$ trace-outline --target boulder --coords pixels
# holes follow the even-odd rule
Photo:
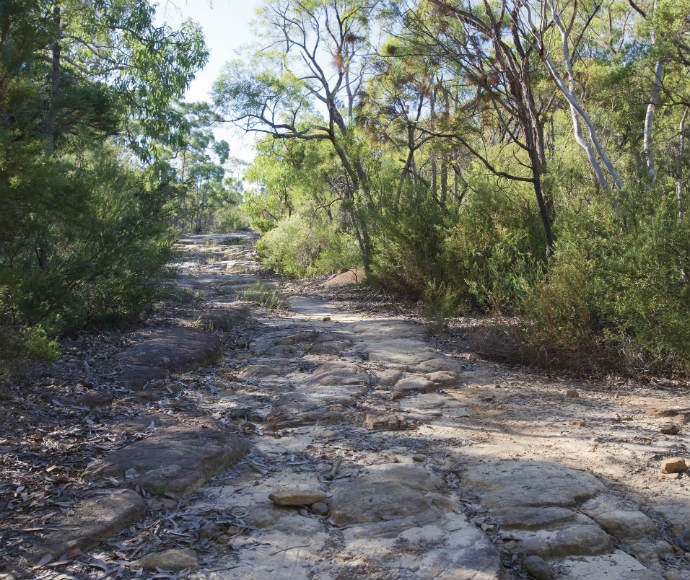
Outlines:
[[[142,332],[139,340],[132,346],[115,356],[114,361],[120,365],[119,382],[135,389],[152,379],[165,377],[168,373],[189,370],[196,367],[217,362],[222,356],[222,345],[217,336],[195,328],[183,327],[169,327]]]
[[[360,269],[348,269],[334,275],[324,282],[324,286],[329,288],[338,287],[361,283],[366,279],[366,275],[364,271]]]

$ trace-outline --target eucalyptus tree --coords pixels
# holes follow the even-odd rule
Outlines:
[[[153,24],[154,7],[151,3],[132,0],[10,0],[0,3],[0,151],[0,204],[0,326],[45,323],[54,333],[82,323],[106,311],[126,311],[133,303],[141,307],[147,281],[146,270],[155,274],[165,259],[169,223],[163,209],[171,196],[170,172],[149,157],[149,141],[165,130],[171,101],[180,96],[198,68],[205,62],[207,55],[200,30],[189,23],[176,30]]]
[[[265,45],[249,63],[230,63],[215,86],[215,101],[227,121],[240,125],[246,130],[266,134],[278,139],[322,140],[330,143],[346,175],[346,180],[342,183],[344,204],[359,245],[365,267],[370,267],[372,249],[369,231],[364,211],[371,202],[371,188],[365,156],[365,145],[356,133],[356,108],[372,57],[371,24],[376,18],[377,2],[373,0],[272,0],[265,4],[259,15],[261,37]]]
[[[535,88],[543,73],[539,64],[539,54],[525,37],[519,23],[520,1],[502,0],[498,2],[478,1],[424,0],[402,5],[401,15],[407,29],[417,47],[441,60],[462,79],[468,93],[473,93],[474,111],[464,110],[469,120],[488,107],[497,118],[506,140],[520,148],[527,156],[528,175],[502,168],[488,158],[480,149],[463,136],[463,131],[434,131],[435,136],[453,139],[463,146],[490,171],[499,177],[531,184],[536,198],[543,229],[547,256],[552,253],[553,242],[552,227],[552,200],[542,184],[547,164],[544,133],[545,117],[551,103],[550,96],[542,97]]]

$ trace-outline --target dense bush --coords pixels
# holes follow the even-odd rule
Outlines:
[[[590,352],[592,348],[600,348],[602,356],[613,356],[625,361],[629,368],[640,368],[656,363],[671,363],[675,366],[690,366],[690,285],[686,276],[690,266],[690,233],[687,221],[678,220],[675,199],[652,193],[648,202],[637,208],[635,222],[628,225],[628,232],[602,207],[591,206],[585,210],[565,212],[560,219],[562,224],[556,253],[550,261],[547,276],[531,287],[526,302],[526,314],[535,324],[528,329],[528,340],[534,346],[551,351]]]
[[[529,196],[515,188],[508,192],[492,183],[481,183],[466,201],[445,238],[443,261],[447,275],[447,281],[461,293],[462,303],[471,308],[503,313],[515,312],[534,280],[538,279],[543,266],[544,248],[540,225]]]
[[[404,199],[399,210],[386,213],[377,223],[377,252],[374,270],[379,284],[417,300],[422,300],[430,310],[442,311],[449,315],[463,311],[490,310],[501,312],[514,312],[526,294],[530,283],[540,276],[544,251],[538,223],[526,196],[517,191],[507,192],[488,183],[480,183],[473,193],[464,200],[462,207],[442,208],[436,200],[423,196],[413,199]]]
[[[443,281],[443,266],[440,260],[443,249],[443,214],[435,200],[431,200],[426,196],[416,196],[413,192],[404,196],[398,205],[383,213],[376,223],[375,235],[376,247],[373,269],[374,277],[379,285],[415,300],[423,299],[428,290]]]
[[[154,280],[170,257],[171,240],[166,212],[162,211],[168,196],[165,184],[152,185],[146,172],[123,167],[117,157],[117,151],[104,147],[97,150],[90,159],[82,158],[79,168],[68,169],[65,162],[54,167],[62,169],[64,178],[69,179],[70,199],[79,201],[76,205],[55,203],[44,210],[41,224],[37,224],[30,238],[8,241],[0,267],[0,287],[4,288],[3,295],[4,325],[33,327],[40,324],[50,336],[56,336],[80,327],[130,319],[140,313],[150,302]],[[41,251],[41,260],[37,259],[36,252]]]
[[[359,263],[359,252],[352,236],[339,230],[336,224],[316,219],[310,220],[300,215],[293,215],[282,220],[258,242],[257,249],[263,260],[265,266],[281,274],[292,276],[311,276],[321,273],[331,273],[343,268],[356,267]]]

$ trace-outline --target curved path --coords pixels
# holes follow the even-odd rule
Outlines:
[[[192,578],[292,579],[494,579],[515,577],[629,580],[688,579],[690,500],[687,474],[658,475],[661,458],[686,452],[686,434],[660,435],[653,411],[682,408],[682,399],[665,392],[637,389],[635,400],[587,385],[571,385],[465,357],[450,356],[429,346],[424,325],[393,317],[371,317],[350,313],[316,297],[296,296],[289,301],[289,312],[253,307],[244,344],[233,343],[215,374],[223,379],[223,389],[203,400],[210,415],[244,431],[251,447],[246,458],[192,497],[184,512],[207,518],[200,568]],[[245,242],[197,236],[179,242],[189,255],[181,281],[188,289],[205,291],[205,308],[216,314],[229,304],[249,298],[270,303],[273,297],[271,281],[255,287],[258,269]]]

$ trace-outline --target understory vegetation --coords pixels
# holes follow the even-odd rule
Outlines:
[[[228,143],[215,140],[210,127],[216,117],[207,105],[178,102],[195,73],[206,63],[207,54],[200,28],[187,22],[178,29],[155,25],[153,4],[131,0],[75,1],[10,0],[0,3],[0,304],[0,379],[26,358],[52,360],[59,352],[57,339],[80,329],[102,327],[138,319],[150,307],[158,280],[165,277],[174,239],[182,231],[199,231],[208,227],[232,229],[245,223],[238,208],[241,186],[230,165]]]
[[[183,93],[208,56],[200,29],[189,21],[177,29],[155,24],[155,6],[131,0],[11,0],[0,7],[0,368],[25,356],[49,359],[58,353],[58,339],[71,332],[136,320],[150,308],[179,232],[227,231],[249,225],[264,235],[257,246],[267,266],[284,275],[302,277],[362,267],[369,282],[418,302],[435,318],[482,313],[508,315],[522,322],[510,331],[530,360],[598,360],[626,371],[690,371],[690,81],[690,0],[395,0],[265,0],[255,20],[257,46],[226,66],[209,103],[182,102]],[[244,168],[213,130],[220,121],[259,135],[255,162]]]
[[[370,282],[425,304],[425,310],[439,318],[478,312],[516,316],[523,322],[511,331],[528,359],[576,364],[597,360],[627,372],[674,369],[686,372],[690,365],[690,213],[688,123],[690,96],[690,5],[687,0],[601,1],[522,0],[478,1],[419,0],[385,3],[350,0],[303,2],[276,0],[266,3],[256,25],[262,48],[229,65],[214,89],[220,113],[246,130],[264,134],[247,177],[255,186],[245,193],[245,205],[253,226],[264,234],[258,248],[268,266],[285,275],[306,276],[363,266]]]

